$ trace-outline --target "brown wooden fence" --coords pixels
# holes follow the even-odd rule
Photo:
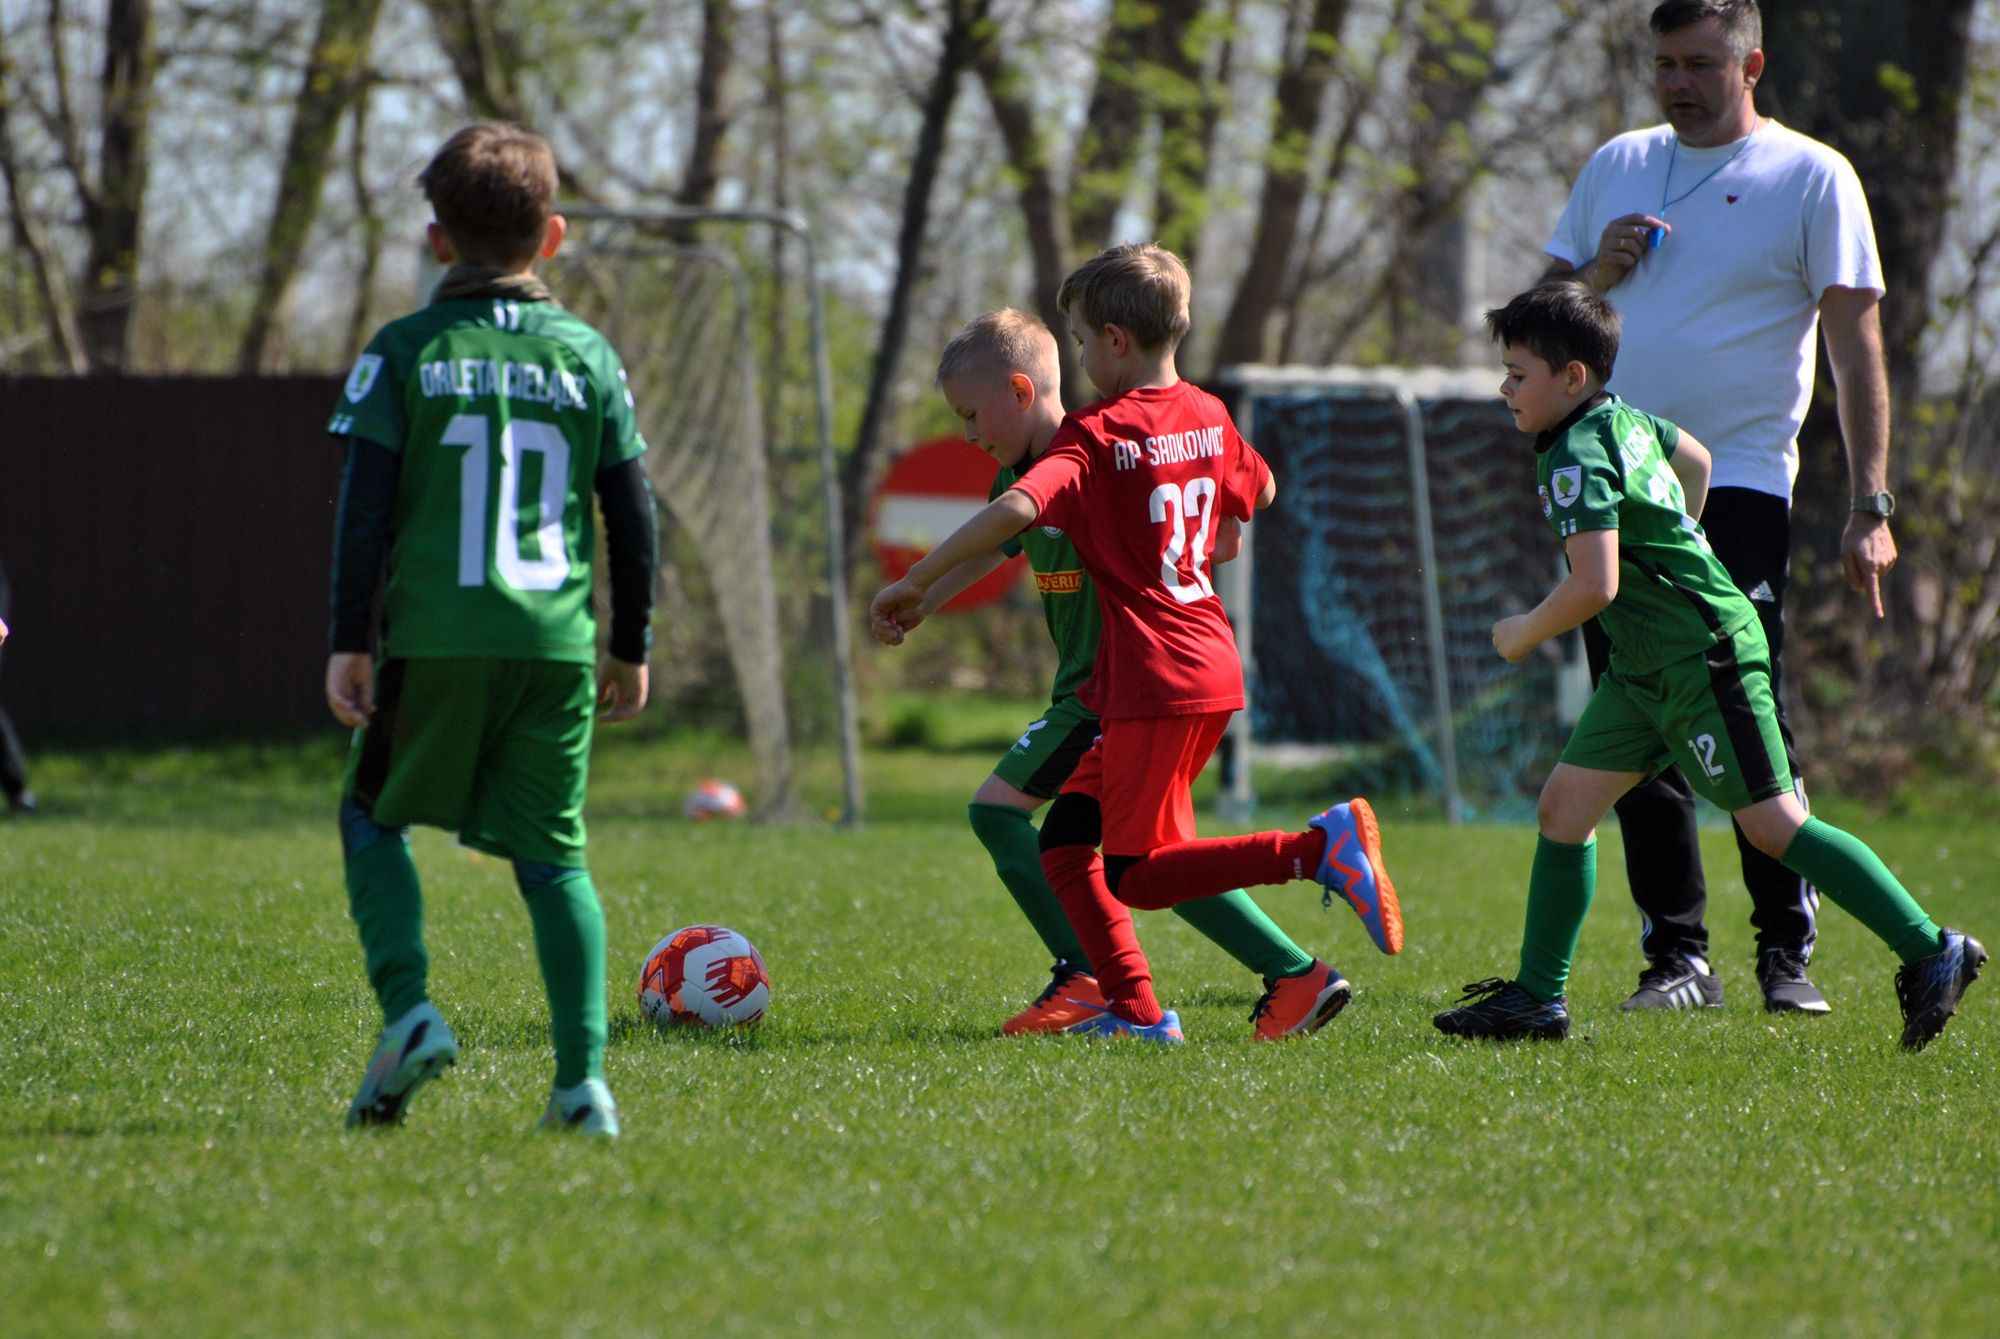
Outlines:
[[[0,555],[12,587],[11,636],[0,665],[0,700],[28,738],[132,732],[158,737],[210,727],[294,727],[329,721],[319,686],[325,658],[329,559],[341,453],[323,430],[342,386],[339,378],[131,378],[0,378]]]

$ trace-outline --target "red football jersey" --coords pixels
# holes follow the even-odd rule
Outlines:
[[[1093,675],[1080,689],[1079,698],[1102,718],[1129,718],[1233,710],[1243,705],[1241,664],[1231,625],[1213,588],[1207,560],[1217,524],[1224,515],[1247,521],[1270,473],[1265,461],[1240,437],[1220,400],[1189,383],[1136,389],[1068,415],[1049,448],[1015,484],[1038,508],[1037,523],[1066,532],[1094,581],[1104,621]]]

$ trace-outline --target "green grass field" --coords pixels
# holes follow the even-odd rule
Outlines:
[[[1836,1006],[1829,1019],[1769,1019],[1755,1007],[1746,909],[1725,831],[1709,833],[1718,959],[1732,1003],[1710,1015],[1631,1018],[1616,1011],[1639,966],[1614,834],[1571,991],[1578,1035],[1558,1046],[1448,1044],[1428,1023],[1466,980],[1513,972],[1531,831],[1443,826],[1382,803],[1388,856],[1404,896],[1410,947],[1390,960],[1304,883],[1261,895],[1287,929],[1356,982],[1355,1003],[1313,1040],[1257,1047],[1246,1018],[1260,986],[1170,915],[1141,917],[1163,1000],[1181,1010],[1190,1038],[1183,1050],[996,1037],[998,1022],[1040,988],[1047,965],[961,820],[993,749],[870,755],[871,820],[861,832],[686,825],[677,799],[727,748],[636,734],[601,748],[592,811],[593,864],[610,921],[614,1028],[607,1066],[626,1131],[612,1146],[529,1134],[549,1081],[544,1011],[525,919],[505,868],[421,833],[435,996],[465,1043],[460,1065],[421,1096],[402,1131],[346,1134],[341,1119],[378,1024],[345,908],[332,817],[336,745],[38,758],[42,816],[0,825],[0,1332],[9,1336],[351,1334],[631,1335],[1181,1333],[1953,1335],[1988,1331],[2000,1255],[2000,995],[1983,980],[1942,1039],[1918,1057],[1899,1052],[1890,954],[1830,908],[1814,974]],[[657,936],[696,920],[730,923],[759,944],[775,978],[771,1017],[743,1035],[662,1034],[639,1022],[631,977]],[[1830,811],[1874,843],[1939,919],[2000,942],[2000,832],[1990,823],[1870,816]],[[1289,827],[1317,805],[1267,813]]]

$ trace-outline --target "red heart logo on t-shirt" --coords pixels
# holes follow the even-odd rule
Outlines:
[[[1739,196],[1732,194],[1726,195],[1726,203],[1732,205],[1737,202]]]

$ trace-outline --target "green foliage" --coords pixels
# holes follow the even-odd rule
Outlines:
[[[1886,61],[1876,68],[1877,84],[1902,116],[1914,117],[1921,109],[1921,94],[1916,77],[1909,71]]]
[[[1164,998],[1183,1013],[1191,1043],[1175,1052],[1056,1039],[1003,1043],[996,1024],[1040,985],[1045,964],[961,819],[984,763],[971,754],[874,755],[868,767],[878,815],[861,833],[688,825],[675,817],[680,779],[713,762],[707,742],[620,739],[601,748],[592,808],[593,865],[611,933],[613,1035],[607,1064],[627,1133],[610,1148],[529,1134],[549,1080],[545,1015],[526,924],[505,868],[420,832],[435,994],[466,1046],[460,1065],[420,1097],[404,1130],[352,1137],[339,1124],[377,1024],[341,894],[327,749],[122,757],[111,770],[48,760],[44,818],[7,827],[0,845],[0,1005],[8,1020],[0,1089],[0,1278],[13,1331],[37,1336],[392,1333],[681,1335],[1035,1333],[1083,1307],[1150,1334],[1308,1332],[1336,1314],[1379,1334],[1643,1333],[1668,1314],[1689,1333],[1943,1334],[1976,1330],[2000,1265],[1997,997],[1983,981],[1944,1037],[1920,1057],[1898,1052],[1889,955],[1831,909],[1814,971],[1837,1009],[1828,1019],[1770,1019],[1754,1009],[1743,901],[1718,877],[1717,956],[1731,1007],[1706,1016],[1630,1017],[1615,1009],[1637,966],[1615,873],[1587,927],[1572,997],[1580,1032],[1561,1046],[1448,1044],[1427,1023],[1464,981],[1510,968],[1532,835],[1516,828],[1448,829],[1385,807],[1387,854],[1405,894],[1411,947],[1385,960],[1307,884],[1266,891],[1261,900],[1300,941],[1335,959],[1358,986],[1355,1004],[1316,1039],[1277,1047],[1247,1040],[1256,984],[1172,916],[1140,918]],[[641,953],[668,929],[714,919],[747,932],[770,961],[777,993],[769,1021],[746,1035],[660,1034],[639,1022],[631,984]],[[1866,829],[1923,900],[1952,923],[2000,930],[2000,840],[1990,826],[1912,821]],[[1712,871],[1734,866],[1726,833],[1706,837]],[[134,807],[135,785],[173,801]]]

